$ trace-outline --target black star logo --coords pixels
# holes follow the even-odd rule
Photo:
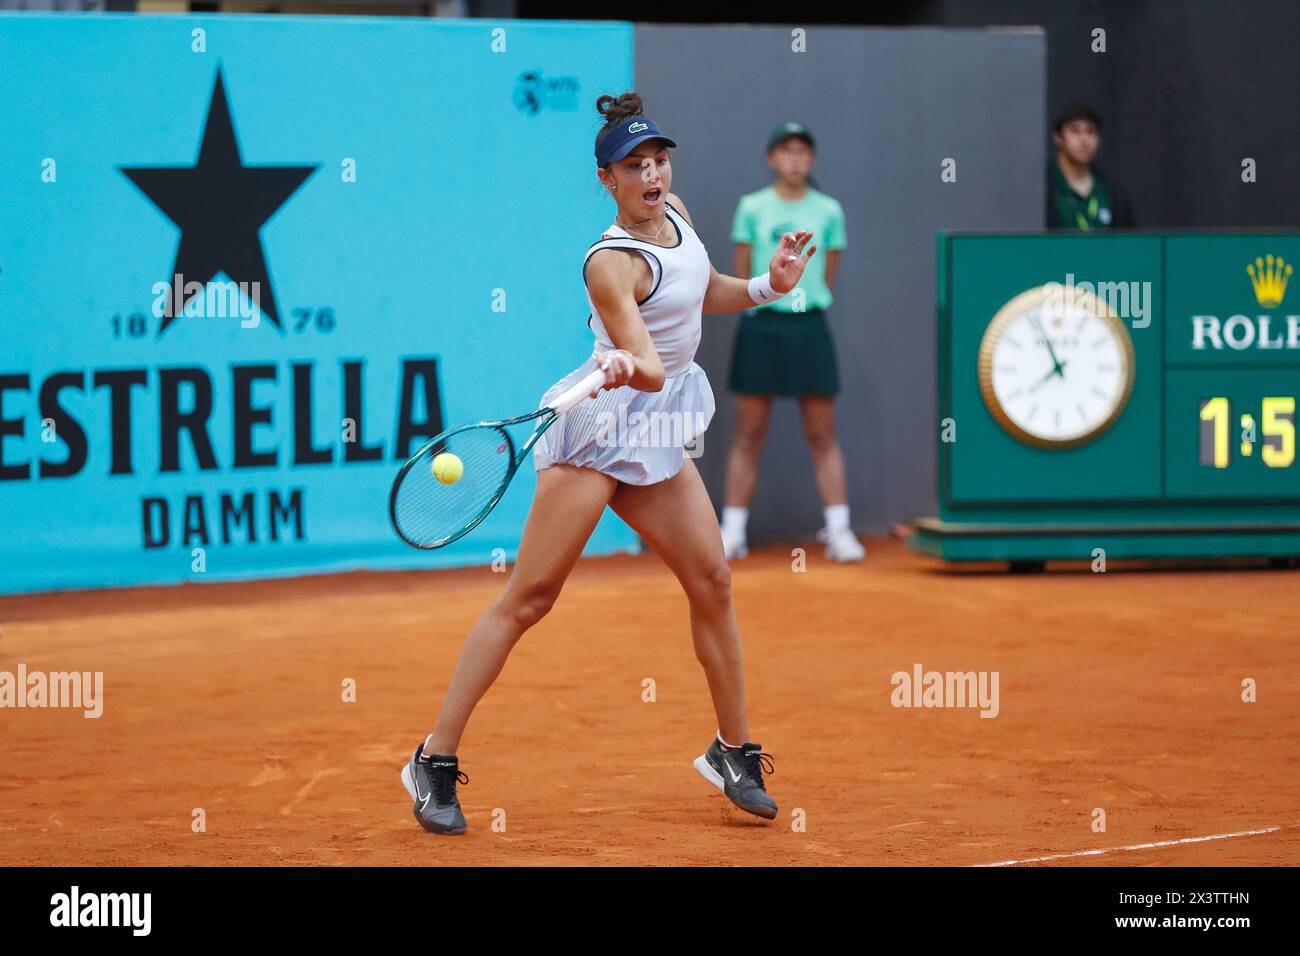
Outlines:
[[[282,331],[259,230],[319,166],[274,165],[248,166],[242,164],[220,68],[218,69],[196,165],[188,167],[120,167],[121,171],[182,231],[172,272],[171,285],[159,336],[178,318],[173,305],[178,300],[182,307],[197,294],[191,285],[191,295],[185,296],[183,286],[195,283],[206,284],[222,273],[235,283],[257,283],[259,310]]]

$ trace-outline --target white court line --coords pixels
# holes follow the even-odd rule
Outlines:
[[[1029,863],[1045,862],[1062,859],[1104,855],[1104,854],[1164,847],[1272,833],[1288,827],[1274,826],[1262,829],[1153,842],[1128,846],[1070,852],[1016,860],[1011,860],[985,864],[975,864],[974,867],[1001,867]]]

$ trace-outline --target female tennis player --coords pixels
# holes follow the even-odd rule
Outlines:
[[[701,314],[730,312],[776,299],[794,287],[817,247],[806,248],[812,233],[791,231],[782,237],[766,273],[748,280],[716,272],[680,198],[671,193],[670,147],[677,146],[644,112],[640,95],[600,96],[595,104],[605,121],[595,140],[597,176],[617,205],[614,222],[586,252],[584,274],[595,346],[592,357],[545,392],[542,405],[599,367],[606,372],[603,386],[553,425],[533,448],[538,482],[513,569],[501,595],[480,615],[465,640],[435,727],[403,768],[401,780],[414,801],[414,816],[427,831],[443,834],[464,834],[467,825],[456,795],[456,783],[468,783],[455,753],[475,705],[496,679],[516,641],[549,611],[606,506],[611,507],[668,564],[688,596],[694,649],[706,675],[718,724],[715,738],[693,766],[742,810],[772,820],[778,811],[761,775],[772,772],[771,757],[749,739],[740,643],[719,526],[701,477],[685,449],[709,426],[715,402],[706,374],[693,360],[701,337]],[[651,422],[640,433],[621,434],[611,422]]]
[[[816,535],[826,546],[826,557],[838,561],[862,561],[866,551],[851,530],[844,461],[834,422],[834,397],[839,389],[835,350],[825,311],[833,301],[831,290],[840,254],[846,243],[844,214],[839,202],[809,185],[815,156],[813,136],[801,123],[789,122],[778,125],[769,136],[766,157],[776,176],[772,185],[741,197],[731,229],[737,271],[751,271],[751,263],[766,261],[793,221],[807,226],[819,235],[825,250],[801,278],[802,302],[793,297],[747,309],[737,327],[728,385],[737,396],[737,426],[728,461],[721,529],[727,558],[743,558],[747,555],[746,523],[758,475],[758,462],[775,396],[797,398],[823,506],[825,525]]]

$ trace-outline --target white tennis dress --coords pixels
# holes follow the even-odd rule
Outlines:
[[[707,428],[715,411],[714,395],[704,370],[693,361],[701,337],[702,307],[711,272],[708,254],[693,228],[670,203],[665,212],[677,238],[673,245],[660,245],[635,237],[614,223],[588,251],[583,263],[584,283],[587,263],[595,252],[610,248],[633,249],[645,255],[654,278],[650,293],[637,306],[664,366],[666,378],[662,390],[650,393],[625,386],[600,391],[595,399],[587,399],[558,419],[534,445],[534,465],[539,471],[557,462],[589,467],[632,485],[648,485],[670,478],[682,468],[687,445],[695,441]],[[598,366],[594,356],[548,389],[540,400],[543,405]],[[595,336],[595,354],[615,348],[588,293],[589,324]]]

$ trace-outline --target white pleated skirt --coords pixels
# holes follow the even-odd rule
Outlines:
[[[537,471],[558,463],[592,468],[629,484],[649,485],[671,478],[681,469],[689,446],[693,455],[703,446],[699,443],[715,412],[714,395],[704,370],[693,361],[679,374],[667,377],[661,391],[649,393],[626,386],[600,391],[596,398],[588,398],[561,417],[540,437],[533,450],[534,465]],[[591,357],[584,364],[550,387],[538,403],[544,405],[598,366]]]

